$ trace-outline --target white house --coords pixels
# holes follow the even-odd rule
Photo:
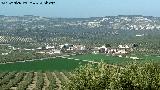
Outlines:
[[[2,53],[2,55],[8,55],[8,53]]]
[[[48,46],[47,44],[46,49],[55,49],[55,47],[53,46]]]
[[[61,52],[61,50],[54,50],[54,54],[60,54]]]

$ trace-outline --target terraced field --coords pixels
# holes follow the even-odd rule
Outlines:
[[[68,78],[71,74],[70,72],[66,73],[68,72],[1,72],[0,75],[0,90],[63,90],[64,87],[65,89],[64,84],[69,80]]]

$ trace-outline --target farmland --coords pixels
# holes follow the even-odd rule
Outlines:
[[[92,61],[93,62],[98,62],[103,61],[110,64],[124,64],[125,62],[129,62],[134,61],[133,59],[122,57],[113,56],[109,56],[104,54],[85,54],[83,55],[79,55],[64,57],[64,56],[52,58],[36,60],[34,61],[20,61],[12,63],[0,64],[0,90],[6,90],[10,89],[15,90],[57,90],[65,90],[67,84],[65,84],[69,82],[68,81],[72,80],[71,78],[73,75],[75,68],[77,68],[81,65],[84,65]],[[152,60],[159,61],[159,57],[157,56],[138,56],[143,59],[138,60],[141,61],[147,61]]]
[[[134,70],[138,70],[138,72],[143,72],[143,77],[144,77],[146,81],[150,79],[146,79],[150,75],[156,74],[156,72],[159,72],[159,66],[155,67],[157,66],[153,64],[145,64],[145,65],[141,64],[130,65],[125,67],[126,69],[119,68],[115,67],[111,67],[107,69],[107,67],[101,66],[95,68],[92,66],[82,67],[72,72],[72,70],[80,65],[79,63],[83,64],[83,65],[87,62],[83,62],[79,59],[72,59],[74,58],[72,57],[77,58],[82,55],[77,55],[79,56],[72,56],[68,59],[60,57],[55,58],[55,59],[36,61],[12,63],[8,64],[4,64],[0,65],[1,70],[0,77],[0,90],[6,90],[10,89],[15,90],[65,90],[66,88],[67,83],[71,82],[69,87],[72,87],[72,85],[74,89],[76,84],[77,85],[82,86],[79,88],[89,88],[84,84],[83,86],[84,81],[84,80],[88,80],[90,85],[90,81],[90,79],[98,83],[91,84],[93,88],[97,87],[106,88],[104,87],[109,87],[109,89],[112,85],[112,84],[110,84],[106,86],[105,85],[102,87],[99,85],[96,86],[96,84],[102,83],[101,81],[109,80],[106,78],[101,78],[101,74],[102,75],[106,77],[106,74],[111,76],[109,81],[107,82],[109,83],[116,82],[116,80],[111,80],[113,79],[111,78],[116,79],[119,77],[114,75],[118,73],[124,74],[127,78],[127,75],[130,77],[139,75],[140,77],[139,73],[133,72]],[[96,60],[97,59],[93,57],[95,56],[99,56],[105,60],[108,59],[104,57],[107,57],[113,60],[118,57],[111,57],[100,54],[93,55],[89,54],[80,59],[89,59],[90,56]],[[156,68],[158,69],[152,69],[158,71],[149,72],[148,68]],[[127,70],[131,70],[131,74],[129,73],[129,75],[124,73],[124,71],[129,72]],[[91,78],[91,77],[95,75],[97,75],[98,79]],[[143,65],[143,67],[144,68],[139,68],[137,67],[142,67],[141,65]],[[83,82],[79,85],[78,82]],[[127,67],[131,68],[133,69],[127,69]],[[98,74],[94,74],[95,71]],[[135,78],[131,78],[131,80],[134,79]],[[13,65],[17,65],[16,67]],[[9,70],[11,71],[7,71],[7,69]],[[142,88],[146,88],[144,87],[142,86]],[[73,90],[77,90],[79,89],[75,89]],[[119,72],[116,71],[119,70]],[[142,78],[140,78],[140,79],[144,79]],[[120,81],[119,84],[121,84]],[[98,62],[98,57],[97,60]],[[150,74],[145,74],[148,73]],[[120,80],[122,79],[117,79]],[[158,80],[160,79],[155,79]],[[135,86],[137,85],[136,83]],[[115,86],[113,85],[114,88]]]
[[[72,59],[60,58],[52,58],[54,59],[38,60],[34,61],[20,62],[13,63],[1,64],[0,67],[0,71],[70,71],[74,69],[82,64],[84,64],[88,62],[76,61]]]
[[[80,67],[78,66],[83,65],[89,62],[98,62],[103,61],[110,64],[116,64],[124,62],[133,61],[133,60],[126,58],[122,58],[114,56],[108,56],[104,54],[83,54],[85,55],[80,55],[65,57],[60,57],[45,59],[41,60],[41,59],[33,61],[24,61],[12,62],[14,63],[10,62],[5,64],[0,64],[0,71],[70,71],[75,70],[73,69]]]
[[[136,57],[140,58],[137,60],[135,61],[143,63],[146,62],[152,61],[155,62],[159,62],[160,61],[160,57],[159,56],[145,55],[128,55],[130,56],[128,57],[127,58],[125,57],[111,56],[110,55],[102,54],[87,54],[85,55],[79,55],[73,56],[71,57],[75,59],[86,60],[99,62],[102,61],[109,64],[125,64],[130,62],[134,62],[135,60],[134,60],[130,58],[129,57]]]
[[[63,86],[65,83],[65,81],[69,80],[68,78],[71,73],[61,72],[2,72],[4,73],[0,73],[0,90],[6,90],[10,89],[15,90],[34,90],[32,89],[37,90],[58,90],[58,89],[62,90]]]
[[[59,57],[46,59],[40,60],[42,59],[31,61],[23,61],[13,62],[15,63],[10,62],[5,64],[0,64],[0,71],[71,71],[75,69],[76,68],[78,68],[78,66],[83,65],[89,62],[101,62],[101,61],[111,64],[116,64],[125,63],[130,61],[134,61],[133,60],[128,58],[123,57],[119,58],[121,57],[112,56],[108,56],[104,54],[83,54],[85,55],[80,55],[65,57]]]
[[[66,57],[59,57],[40,60],[30,61],[23,61],[12,63],[0,64],[0,71],[71,71],[77,68],[81,65],[83,65],[89,62],[100,62],[102,61],[109,64],[127,64],[125,63],[136,61],[134,60],[129,58],[123,57],[114,56],[110,56],[103,54],[85,54],[83,55],[78,55]],[[160,57],[156,56],[138,56],[139,60],[135,60],[142,63],[145,62],[152,61],[159,62],[160,58]]]
[[[86,60],[99,62],[101,61],[111,64],[115,64],[124,63],[130,61],[132,61],[132,59],[127,58],[123,57],[111,56],[104,54],[88,54],[84,55],[80,55],[74,56],[71,57],[75,59]]]

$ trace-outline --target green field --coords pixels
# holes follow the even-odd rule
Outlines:
[[[128,58],[115,56],[108,56],[105,54],[88,54],[84,55],[79,55],[73,56],[71,57],[75,59],[86,60],[99,62],[101,61],[111,64],[116,64],[123,63],[131,61],[133,61],[133,60]]]
[[[154,62],[160,62],[160,57],[158,56],[152,56],[148,55],[150,56],[139,56],[141,59],[142,57],[141,62],[153,61]]]
[[[26,62],[18,62],[14,63],[2,64],[0,66],[0,71],[69,71],[73,70],[79,66],[84,64],[88,62],[76,61],[72,59],[59,58],[55,58],[53,59],[44,60],[40,61],[41,60]]]
[[[104,54],[86,54],[84,55],[80,55],[70,56],[66,58],[63,58],[59,57],[50,59],[40,60],[33,61],[21,62],[12,63],[4,64],[0,64],[0,71],[70,71],[75,70],[73,69],[80,67],[78,66],[83,65],[89,62],[85,62],[82,60],[89,61],[99,62],[101,61],[105,62],[109,64],[121,64],[125,65],[126,63],[136,61],[134,60],[129,58],[114,56],[108,56]],[[156,56],[139,56],[140,60],[136,60],[139,62],[144,62],[153,61],[158,62],[160,61],[160,57]],[[69,58],[71,59],[66,59]],[[74,60],[77,59],[79,60]]]
[[[72,58],[77,59],[83,60],[96,61],[101,61],[111,64],[125,64],[126,63],[135,61],[132,59],[124,57],[112,56],[108,56],[105,54],[87,54],[85,55],[80,55],[72,56]],[[133,57],[137,57],[141,59],[137,60],[135,60],[139,62],[145,62],[150,61],[159,62],[160,61],[160,57],[159,56],[155,56],[147,55],[146,56],[144,55],[142,56],[136,55]]]
[[[73,69],[80,67],[78,66],[83,65],[87,63],[88,62],[81,61],[84,60],[93,61],[98,62],[103,61],[107,63],[114,64],[123,63],[129,61],[129,59],[125,58],[121,58],[113,56],[107,56],[103,54],[88,54],[84,55],[81,55],[71,56],[67,58],[74,58],[72,59],[63,58],[57,57],[57,58],[42,60],[41,62],[41,60],[26,62],[18,62],[14,63],[2,64],[0,66],[0,71],[68,71],[75,70]],[[80,59],[78,60],[73,60],[75,59]]]

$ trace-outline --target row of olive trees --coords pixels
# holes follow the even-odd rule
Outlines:
[[[99,63],[99,64],[95,66],[96,65],[89,64],[85,66],[82,66],[73,72],[73,73],[69,79],[68,84],[66,84],[65,88],[71,90],[159,90],[160,88],[160,65],[159,65],[156,63],[147,63],[143,64],[135,63],[129,64],[123,67],[124,68],[117,66],[109,66],[103,63]]]

